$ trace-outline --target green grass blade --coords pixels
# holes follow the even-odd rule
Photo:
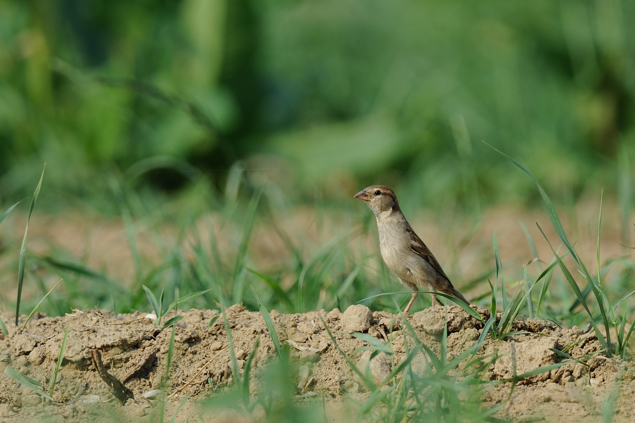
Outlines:
[[[494,230],[493,237],[493,246],[495,258],[495,274],[496,276],[494,288],[494,295],[497,295],[498,287],[500,281],[502,295],[503,309],[506,310],[507,308],[507,297],[505,283],[501,279],[500,274],[502,270],[502,264],[499,253],[498,245],[497,240],[496,233]]]
[[[537,375],[546,372],[559,368],[570,363],[563,361],[563,362],[557,363],[551,365],[543,366],[527,372],[523,373],[519,375],[516,375],[511,378],[502,380],[506,382],[517,381]]]
[[[252,196],[247,208],[245,222],[243,223],[244,231],[238,250],[233,275],[233,282],[237,281],[243,269],[251,235],[253,229],[256,213],[263,190],[261,188],[256,195]],[[238,293],[234,293],[234,302],[241,302],[236,299],[237,296],[242,296],[242,292]]]
[[[553,275],[553,270],[557,262],[554,258],[550,265],[543,273],[544,275],[546,271],[546,277],[545,277],[539,294],[537,307],[536,308],[536,315],[540,315],[540,310],[549,288]],[[542,273],[541,276],[539,279],[542,279]]]
[[[458,367],[461,362],[468,357],[476,354],[483,344],[481,343],[477,343],[460,354],[447,363],[445,366],[448,372]]]
[[[26,257],[26,249],[29,225],[33,210],[37,200],[42,184],[46,165],[44,165],[40,178],[31,200],[29,211],[26,223],[24,235],[19,255],[18,284],[16,306],[15,324],[18,326],[22,291],[24,278]]]
[[[585,278],[587,282],[587,286],[585,290],[586,293],[589,289],[593,293],[597,303],[602,321],[606,331],[606,341],[609,346],[611,343],[611,338],[610,333],[611,325],[609,321],[609,316],[612,312],[608,303],[608,298],[603,288],[597,284],[597,277],[591,276],[586,267],[582,261],[577,261],[582,274]],[[610,349],[607,353],[609,357],[613,355]]]
[[[297,247],[294,242],[280,227],[277,221],[280,215],[279,211],[273,208],[272,202],[267,202],[267,206],[264,211],[264,215],[267,223],[275,232],[284,244],[293,257],[294,266],[298,266],[302,263],[303,255],[301,248]]]
[[[615,327],[616,337],[616,354],[621,355],[621,348],[624,344],[623,343],[625,328],[627,321],[626,316],[627,312],[625,311],[623,316],[621,317],[619,322],[617,322]]]
[[[601,286],[601,273],[600,250],[600,243],[601,229],[602,217],[603,195],[603,190],[601,191],[600,206],[598,220],[597,235],[596,254],[597,276],[597,280],[598,286]]]
[[[0,224],[1,224],[12,210],[24,200],[20,200],[11,206],[0,215]]]
[[[574,301],[568,309],[569,313],[574,313],[575,309],[581,304],[580,300],[576,297]],[[591,285],[588,283],[582,291],[581,290],[583,298],[585,301],[591,292]]]
[[[59,270],[66,271],[82,276],[88,277],[97,281],[112,289],[113,287],[123,294],[127,292],[120,282],[108,278],[104,275],[87,268],[79,264],[61,260],[50,256],[34,256],[35,259]]]
[[[557,355],[567,359],[570,360],[574,361],[583,365],[588,368],[588,365],[582,361],[573,357],[567,353],[563,351],[558,350],[554,348],[549,348],[550,352],[551,351]]]
[[[235,385],[238,390],[240,390],[240,372],[235,354],[233,342],[233,338],[231,334],[231,330],[229,324],[226,314],[226,310],[222,310],[222,316],[224,320],[224,324],[226,333],[228,340],[228,349],[230,354],[230,358],[232,373],[234,380]]]
[[[630,297],[634,294],[635,294],[635,290],[632,291],[622,298],[617,302],[613,309],[615,310],[624,302]]]
[[[547,209],[547,211],[553,226],[559,236],[571,254],[575,261],[579,263],[579,259],[575,253],[572,246],[567,237],[562,224],[555,208],[552,202],[546,192],[542,187],[534,176],[518,162],[510,156],[487,143],[483,141],[486,145],[505,157],[531,178],[536,185],[541,195]]]
[[[426,361],[427,364],[429,360],[429,363],[436,372],[440,372],[444,366],[442,360],[438,357],[436,355],[432,349],[423,343],[417,344],[423,349],[428,357]],[[412,351],[416,351],[416,347],[415,349]]]
[[[31,312],[28,316],[22,327],[18,330],[20,334],[24,329],[31,318],[35,313],[39,307],[45,300],[57,287],[62,281],[62,279],[60,279],[43,297],[33,309]]]
[[[136,279],[138,280],[142,279],[142,261],[141,256],[136,239],[136,232],[131,212],[121,185],[115,177],[109,174],[107,180],[120,211],[120,213],[124,223],[124,227],[128,243],[135,267]]]
[[[49,392],[51,397],[53,396],[57,378],[57,376],[61,367],[63,360],[66,343],[69,330],[69,324],[67,324],[62,342],[56,366],[51,379]]]
[[[307,273],[310,268],[310,264],[305,264],[302,269],[298,278],[297,284],[298,288],[297,293],[298,301],[297,308],[297,312],[302,313],[304,312],[304,281]]]
[[[143,288],[149,301],[150,302],[153,309],[157,318],[157,323],[162,311],[158,301],[156,297],[148,287],[144,285],[142,285]]]
[[[360,406],[358,413],[357,413],[359,417],[363,416],[372,411],[377,406],[381,407],[381,403],[387,398],[392,395],[394,395],[394,387],[387,387],[389,388],[374,391],[364,403]],[[367,421],[367,419],[360,419],[360,421]],[[379,421],[379,419],[376,420]]]
[[[238,196],[239,190],[245,171],[245,167],[242,161],[235,161],[231,166],[228,172],[224,193],[227,201],[229,203],[233,206],[238,200]]]
[[[468,314],[482,322],[484,322],[483,317],[476,311],[457,297],[453,295],[437,291],[419,291],[420,294],[434,294],[438,297],[446,298],[462,308]]]
[[[362,298],[361,300],[357,301],[357,304],[361,304],[370,300],[377,298],[388,296],[392,296],[401,295],[406,296],[406,295],[410,296],[412,295],[412,291],[407,291],[403,291],[383,292],[379,294],[377,294]]]
[[[627,333],[622,338],[621,345],[618,346],[621,348],[620,355],[623,360],[627,357],[628,347],[627,349],[629,340],[632,335],[635,328],[635,322],[633,322],[630,327]],[[624,320],[624,322],[621,328],[622,333],[623,333],[625,328],[626,320]]]
[[[265,282],[274,292],[278,298],[288,306],[289,310],[293,310],[293,302],[290,297],[285,290],[282,289],[278,281],[271,277],[261,273],[249,268],[245,269]]]
[[[530,291],[526,292],[524,296],[522,294],[523,291],[521,289],[517,289],[512,298],[512,301],[504,311],[501,319],[499,327],[502,335],[507,334],[511,329],[514,320],[517,315],[520,311],[523,305],[526,300],[527,295]]]
[[[542,272],[540,276],[531,284],[526,279],[525,292],[521,298],[522,291],[519,290],[515,295],[510,306],[503,314],[499,328],[498,336],[505,335],[509,335],[513,322],[521,311],[523,304],[527,303],[530,304],[531,293],[538,282],[547,275],[556,263],[553,263],[549,268]]]
[[[220,316],[221,315],[217,315],[210,319],[209,325],[208,323],[208,328],[209,328],[213,327],[215,323],[218,319]]]
[[[243,299],[246,271],[243,267],[234,278],[231,285],[232,297],[232,302],[237,303],[243,303]]]
[[[282,354],[281,346],[279,340],[273,321],[267,309],[261,301],[252,286],[253,292],[259,305],[259,308],[264,321],[271,338],[278,357],[281,358]]]
[[[497,311],[497,288],[495,284],[493,286],[492,281],[488,279],[488,283],[492,292],[490,313],[491,315],[490,320],[493,319],[493,333],[498,335],[498,331],[496,323]]]
[[[482,345],[485,341],[487,334],[492,331],[491,335],[493,339],[499,339],[498,335],[498,331],[497,331],[495,326],[496,320],[496,316],[492,314],[484,326],[483,330],[482,330],[477,343]]]
[[[589,316],[591,325],[592,325],[599,341],[606,350],[609,357],[612,355],[607,339],[601,333],[594,320],[594,316],[589,308],[585,299],[576,282],[566,266],[556,253],[553,247],[540,226],[537,226],[547,241],[567,281],[573,290],[576,296]]]
[[[189,397],[189,395],[186,395],[180,403],[172,417],[169,423],[175,423],[176,421],[177,416],[180,411],[184,406]]]
[[[175,331],[176,327],[172,325],[172,330],[168,350],[166,366],[166,372],[163,377],[162,384],[164,388],[169,380],[169,375],[171,367],[173,355],[174,347],[175,335]]]
[[[161,381],[161,385],[163,393],[162,400],[162,404],[160,410],[159,422],[163,423],[165,418],[166,396],[167,398],[166,389],[167,383],[169,379],[169,375],[171,367],[174,347],[175,334],[175,330],[176,326],[172,326],[171,336],[168,349],[165,374],[163,376]]]
[[[341,298],[345,291],[348,290],[361,270],[364,264],[365,263],[360,263],[346,278],[342,284],[341,284],[336,293],[336,298]]]
[[[525,222],[519,221],[520,224],[525,236],[527,240],[534,259],[539,270],[540,271],[542,272],[542,266],[540,261],[538,258],[538,252],[532,237],[528,230],[528,229],[524,223]]]
[[[311,258],[307,263],[303,265],[297,280],[293,287],[297,287],[297,312],[302,313],[304,312],[305,304],[304,298],[307,293],[305,293],[305,280],[310,270],[319,263],[323,265],[324,269],[328,268],[327,264],[334,256],[333,252],[335,249],[341,242],[349,237],[349,233],[346,232],[332,239],[323,245]],[[315,279],[320,280],[317,276]]]
[[[539,276],[536,281],[539,281],[552,272],[555,267],[557,263],[556,259],[554,258],[551,264],[544,270],[543,270]],[[557,253],[555,257],[559,257],[560,259],[564,259],[568,253],[569,252],[565,252],[562,256],[557,256]]]
[[[210,288],[205,290],[192,293],[179,298],[171,303],[166,309],[165,312],[166,313],[186,302],[193,299],[205,294],[213,289],[214,288]]]
[[[468,291],[473,288],[478,287],[491,276],[495,273],[495,268],[491,268],[491,269],[484,271],[476,276],[471,278],[469,281],[461,285],[462,290]]]
[[[619,177],[617,189],[618,201],[621,213],[621,240],[623,245],[630,245],[630,231],[629,227],[631,223],[633,196],[633,191],[631,171],[629,160],[628,148],[627,143],[619,143],[620,150],[617,155],[618,161],[618,171]]]
[[[374,346],[370,347],[361,347],[362,350],[370,349],[384,352],[390,355],[394,354],[394,351],[387,346],[376,338],[370,335],[356,332],[351,334],[357,338],[369,343]]]
[[[179,321],[183,319],[184,316],[180,315],[179,315],[171,318],[162,325],[161,328],[162,330],[165,329],[170,326],[173,325]]]
[[[334,263],[339,254],[336,249],[329,253],[324,260],[319,264],[317,273],[312,273],[311,280],[316,281],[322,281],[326,279],[330,279],[332,277],[330,273],[335,265]],[[305,298],[312,299],[308,306],[310,309],[323,309],[324,307],[323,300],[324,296],[320,295],[320,291],[322,288],[320,283],[310,283],[306,285],[307,289],[305,291]],[[303,306],[307,307],[306,302]],[[315,270],[315,266],[314,268],[311,270]],[[327,286],[323,287],[327,289]]]
[[[243,373],[242,388],[241,393],[244,407],[250,411],[250,386],[251,376],[250,374],[253,360],[258,350],[260,341],[260,337],[258,336],[255,343],[254,347],[250,353],[245,363]]]
[[[431,365],[437,370],[442,368],[442,362],[430,348],[420,341],[416,334],[416,333],[406,318],[404,318],[403,323],[406,327],[411,337],[416,341],[417,345],[413,351],[417,351],[417,347],[424,349],[429,359]],[[426,363],[429,360],[425,360]]]
[[[533,300],[531,294],[531,290],[534,285],[530,282],[528,273],[526,265],[523,265],[523,277],[524,287],[526,292],[526,296],[527,310],[530,318],[535,318],[534,311],[534,305]]]
[[[41,383],[29,377],[18,372],[8,365],[4,372],[6,374],[18,382],[22,385],[33,391],[39,395],[53,402],[53,399],[48,395],[41,390],[43,386]]]
[[[344,351],[340,348],[335,339],[330,329],[322,317],[320,316],[323,326],[334,345],[340,354],[345,360],[348,364],[351,369],[360,379],[369,390],[369,391],[373,392],[377,390],[377,387],[372,379],[368,377],[358,369],[356,365],[350,360]]]

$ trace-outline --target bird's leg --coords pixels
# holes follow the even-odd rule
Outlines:
[[[435,294],[432,294],[432,307],[433,309],[436,305],[436,301],[437,299]]]
[[[404,314],[406,314],[407,315],[411,307],[418,295],[418,291],[416,291],[412,293],[412,295],[411,299],[408,304],[404,310]]]

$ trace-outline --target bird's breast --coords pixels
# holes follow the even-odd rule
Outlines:
[[[401,245],[398,243],[392,242],[386,239],[384,243],[380,241],[380,248],[382,257],[388,268],[400,278],[415,284],[413,270],[421,265],[411,260],[414,258],[412,253],[407,246]]]

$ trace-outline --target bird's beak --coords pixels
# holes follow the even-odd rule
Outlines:
[[[363,201],[368,201],[370,198],[364,189],[358,192],[358,193],[354,195],[354,197]]]

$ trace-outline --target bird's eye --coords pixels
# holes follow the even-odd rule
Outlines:
[[[379,190],[376,190],[374,193],[376,196],[380,195],[383,193]]]

